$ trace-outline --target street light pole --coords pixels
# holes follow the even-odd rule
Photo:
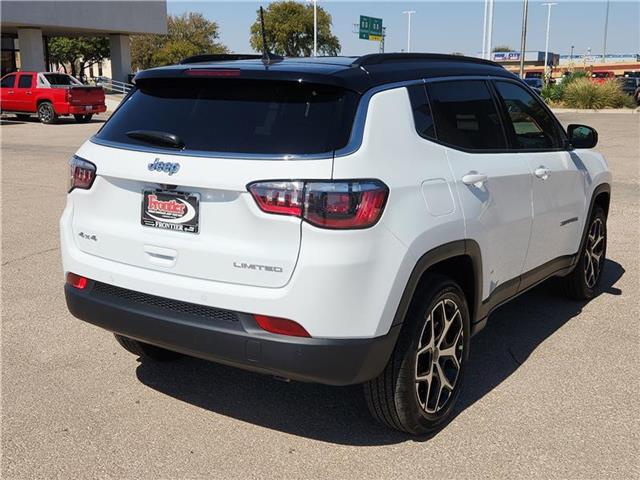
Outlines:
[[[543,3],[542,6],[547,6],[548,10],[547,21],[546,34],[545,51],[544,64],[544,68],[545,82],[546,80],[548,65],[548,56],[549,46],[550,26],[551,10],[552,6],[558,5],[556,3],[552,3]]]
[[[607,0],[606,5],[605,23],[604,30],[603,50],[602,57],[602,62],[605,64],[606,60],[607,38],[609,14],[610,0]]]
[[[314,16],[314,41],[313,56],[316,57],[317,55],[317,0],[313,0]]]
[[[493,26],[494,4],[494,0],[489,0],[489,13],[488,20],[486,49],[487,51],[487,59],[491,59],[492,47],[492,36]]]
[[[408,19],[407,41],[407,52],[408,54],[411,50],[411,15],[416,13],[416,11],[403,11],[402,13],[407,15]]]
[[[488,8],[488,4],[489,0],[485,0],[484,3],[484,8],[483,27],[482,50],[482,57],[483,59],[487,59],[486,51],[487,31],[487,24]]]
[[[523,79],[525,75],[524,71],[524,67],[526,44],[527,25],[528,17],[528,0],[524,0],[523,5],[523,17],[521,35],[520,57],[519,74]]]

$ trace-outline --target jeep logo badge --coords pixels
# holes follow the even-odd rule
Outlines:
[[[180,163],[164,162],[160,161],[157,157],[154,162],[148,164],[148,169],[151,171],[155,171],[168,173],[170,176],[178,172],[180,168]]]

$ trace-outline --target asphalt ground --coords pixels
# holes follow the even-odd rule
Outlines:
[[[593,125],[601,134],[598,149],[608,157],[614,176],[609,226],[608,257],[599,296],[587,304],[564,300],[551,284],[543,284],[492,314],[486,329],[472,341],[471,361],[456,417],[445,429],[430,439],[416,439],[379,427],[369,418],[359,387],[337,388],[279,381],[188,357],[165,365],[139,359],[123,350],[109,333],[74,319],[65,309],[57,223],[65,202],[68,158],[101,124],[98,120],[82,126],[71,121],[51,126],[3,119],[0,127],[2,163],[2,478],[244,478],[375,478],[640,478],[639,272],[639,217],[640,115],[636,114],[560,114],[561,122]]]

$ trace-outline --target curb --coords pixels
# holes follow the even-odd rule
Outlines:
[[[640,113],[640,108],[632,109],[599,109],[601,110],[593,109],[573,109],[556,108],[552,109],[552,113],[595,113],[618,114],[636,114]]]

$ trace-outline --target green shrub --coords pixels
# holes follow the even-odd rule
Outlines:
[[[548,103],[557,103],[562,101],[564,90],[563,86],[560,84],[545,84],[541,90],[541,95],[544,100]]]
[[[592,109],[632,107],[632,99],[622,91],[620,83],[616,80],[612,80],[599,84],[593,82],[587,78],[574,79],[565,86],[562,101],[565,106],[571,108]]]

